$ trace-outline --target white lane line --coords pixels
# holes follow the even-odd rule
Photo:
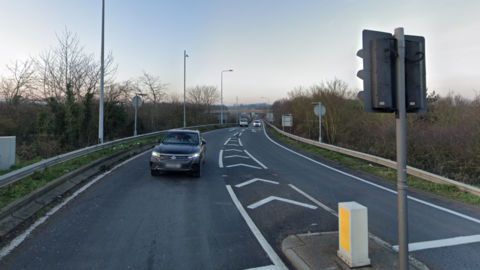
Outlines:
[[[81,193],[100,180],[106,175],[110,174],[113,171],[127,163],[133,160],[142,156],[146,153],[153,151],[150,149],[121,163],[114,167],[110,170],[98,176],[84,186],[79,189],[64,201],[53,208],[43,217],[39,219],[22,234],[18,236],[14,239],[6,246],[0,251],[0,260],[7,255],[27,238],[35,228],[39,226],[44,222],[51,216],[73,199]]]
[[[218,160],[219,164],[219,167],[221,168],[225,167],[223,165],[222,154],[223,156],[223,150],[220,150],[219,157],[219,162]]]
[[[411,253],[411,251],[415,251],[435,248],[451,246],[466,244],[480,242],[480,235],[472,235],[470,236],[465,236],[446,239],[437,240],[429,241],[414,243],[410,243],[408,249]],[[398,252],[398,245],[396,245],[392,247],[394,250]]]
[[[270,266],[266,266],[254,268],[244,269],[247,270],[277,270],[277,267],[274,265],[268,265]]]
[[[233,134],[233,136],[235,136],[240,132],[235,132],[237,133]]]
[[[312,197],[296,187],[292,184],[288,184],[291,188],[295,190],[299,193],[307,198],[325,210],[338,217],[338,215],[336,211],[321,203]]]
[[[270,259],[278,270],[289,270],[282,261],[278,255],[268,243],[255,224],[249,216],[237,198],[230,185],[227,185],[226,187],[231,197],[237,208],[249,227],[252,232],[255,236],[257,240],[260,244],[269,257]]]
[[[269,169],[267,167],[260,162],[255,158],[246,150],[243,151],[246,153],[254,160],[265,169]]]
[[[242,143],[239,137],[238,141],[241,147],[242,146],[244,145]]]
[[[243,152],[243,150],[233,149],[226,149],[225,152],[232,151]]]
[[[248,206],[247,207],[247,208],[252,209],[254,209],[262,205],[272,201],[275,200],[276,200],[292,204],[296,205],[301,206],[312,209],[316,209],[319,207],[295,201],[274,196],[269,196],[271,197],[266,198]]]
[[[230,138],[224,143],[224,145],[228,145],[226,144],[232,139]]]
[[[243,164],[234,164],[236,165],[231,165],[225,166],[228,168],[242,166],[253,168],[257,169],[261,169],[263,168],[259,167]]]
[[[231,156],[226,156],[223,158],[230,158],[237,157],[249,159],[250,157],[243,156],[237,155],[233,155]]]
[[[372,183],[368,181],[352,175],[346,173],[314,160],[287,148],[279,144],[271,139],[266,133],[265,128],[263,128],[265,136],[273,143],[286,150],[319,165],[337,172],[344,175],[352,178],[367,184],[374,186],[378,188],[397,195],[397,192],[376,184]],[[463,218],[480,224],[480,220],[454,211],[440,206],[435,205],[425,201],[409,196],[408,198],[417,202],[440,210]]]
[[[268,182],[266,183],[277,184],[278,186],[279,182],[277,182],[269,180],[261,179],[257,178],[256,178],[249,180],[240,184],[235,185],[235,187],[239,188],[255,182],[257,181]]]

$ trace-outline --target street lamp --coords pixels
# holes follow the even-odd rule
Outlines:
[[[222,125],[223,123],[223,72],[233,72],[233,70],[225,70],[221,72],[221,118],[220,120]]]
[[[267,97],[260,97],[263,99],[267,99],[267,120],[270,124],[269,111],[269,98]]]
[[[99,118],[99,144],[103,143],[104,132],[104,17],[105,11],[104,13],[105,5],[105,0],[103,0],[102,3],[102,20],[101,41],[101,80],[100,85]]]
[[[147,94],[137,93],[135,93],[135,96],[133,104],[135,108],[135,125],[134,136],[137,136],[137,110],[139,106],[140,108],[141,103],[141,99],[137,96],[147,96]]]
[[[186,57],[188,57],[187,53],[186,55],[186,50],[184,50],[184,128],[186,128],[186,114],[185,110],[186,90]]]

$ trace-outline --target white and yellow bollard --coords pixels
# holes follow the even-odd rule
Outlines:
[[[358,267],[368,265],[371,263],[368,255],[368,212],[366,207],[354,202],[344,202],[338,204],[339,212],[339,249],[336,254],[346,263],[351,267]]]

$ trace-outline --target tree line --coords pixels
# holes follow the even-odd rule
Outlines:
[[[298,87],[287,93],[288,97],[274,102],[270,111],[274,113],[275,123],[280,128],[282,115],[292,113],[294,126],[292,130],[294,134],[318,141],[319,131],[319,123],[318,116],[314,114],[312,102],[320,102],[326,107],[326,113],[322,118],[322,138],[323,142],[389,159],[396,160],[396,127],[394,114],[379,114],[365,113],[363,109],[363,102],[356,97],[358,90],[350,87],[343,80],[336,79],[308,87]],[[411,166],[469,184],[480,185],[480,122],[480,95],[472,100],[467,99],[453,93],[443,96],[432,92],[427,95],[428,112],[424,114],[407,114],[407,164]]]
[[[93,54],[86,53],[81,45],[78,37],[66,29],[61,36],[57,36],[57,46],[43,51],[37,56],[23,61],[15,60],[6,66],[9,75],[0,77],[0,136],[16,136],[17,148],[17,157],[24,160],[39,158],[46,158],[98,143],[100,76],[100,61],[95,59]],[[137,93],[146,94],[143,105],[138,109],[137,126],[138,134],[146,133],[183,126],[184,105],[183,96],[177,93],[169,93],[168,86],[160,77],[144,71],[142,76],[119,82],[114,79],[118,67],[114,62],[114,57],[110,52],[105,59],[104,116],[104,141],[133,136],[135,115],[132,99]],[[186,126],[192,126],[218,123],[218,118],[210,114],[213,104],[219,101],[220,93],[216,86],[204,85],[197,85],[188,88],[186,92]]]

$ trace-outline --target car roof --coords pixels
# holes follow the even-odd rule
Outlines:
[[[176,132],[191,133],[197,133],[198,135],[199,131],[197,130],[187,130],[177,129],[173,129],[168,131],[169,133],[172,132]]]

